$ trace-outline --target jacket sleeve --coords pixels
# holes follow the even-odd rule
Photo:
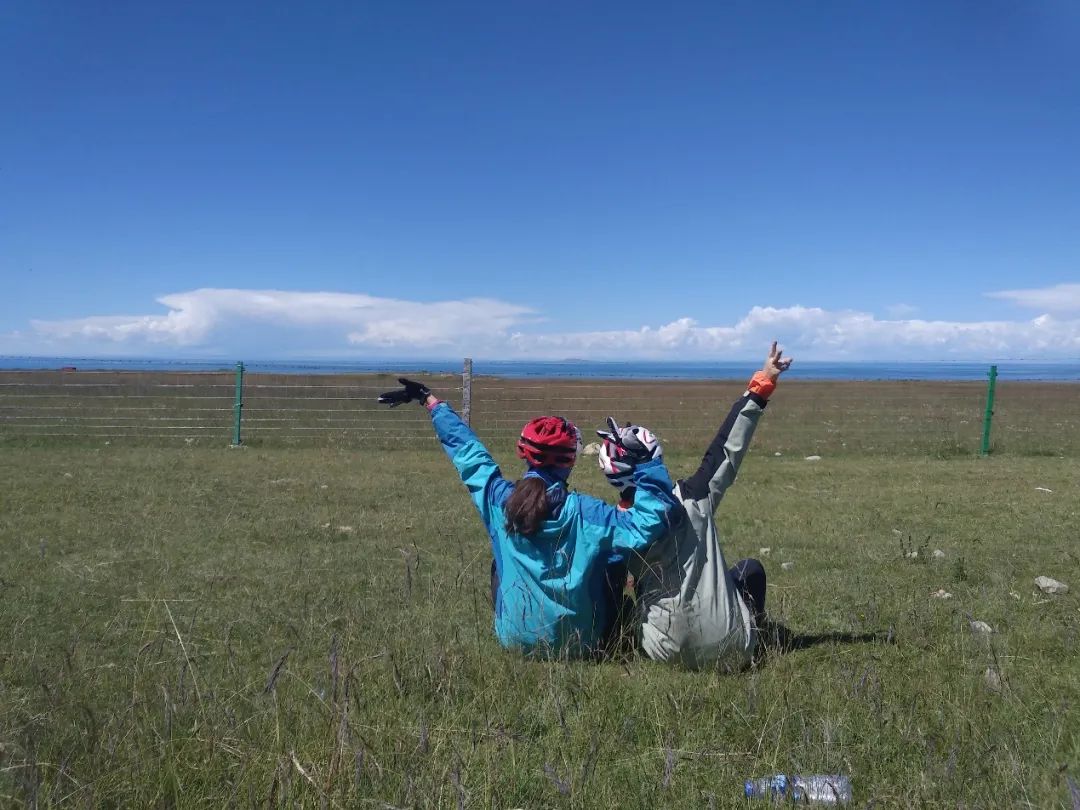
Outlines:
[[[498,465],[470,427],[466,425],[447,403],[441,401],[431,409],[431,418],[438,438],[469,492],[471,498],[490,532],[493,507],[502,505],[513,490],[513,484],[505,480]]]
[[[582,495],[582,515],[584,520],[598,531],[601,550],[612,550],[641,552],[667,532],[672,524],[672,511],[679,505],[672,492],[673,486],[667,470],[661,459],[638,465],[634,472],[635,499],[632,506],[624,510],[618,509],[597,498]]]
[[[707,497],[711,498],[711,510],[715,511],[726,491],[733,483],[767,401],[764,397],[752,391],[748,391],[735,402],[708,448],[697,471],[690,477],[678,483],[683,500],[700,501]]]

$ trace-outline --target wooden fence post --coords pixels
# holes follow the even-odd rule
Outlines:
[[[472,383],[472,358],[464,358],[462,377],[462,418],[466,425],[471,425],[471,405]]]

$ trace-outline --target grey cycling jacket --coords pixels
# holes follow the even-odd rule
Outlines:
[[[675,484],[674,493],[683,508],[672,513],[673,529],[629,565],[639,584],[638,599],[641,649],[652,659],[682,664],[693,669],[717,666],[738,670],[748,664],[756,645],[756,631],[747,605],[732,583],[717,534],[714,514],[727,489],[734,481],[767,400],[748,390],[732,407],[694,475]]]

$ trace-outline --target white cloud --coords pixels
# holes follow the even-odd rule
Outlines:
[[[496,300],[476,298],[459,301],[425,303],[338,292],[295,292],[275,290],[202,289],[167,295],[157,300],[170,310],[160,315],[98,316],[59,321],[32,321],[32,326],[39,336],[57,341],[82,341],[191,347],[205,344],[219,330],[239,322],[295,326],[338,332],[335,342],[386,347],[443,345],[467,338],[499,337],[509,329],[536,320],[530,308]]]
[[[1080,283],[1064,283],[1049,287],[1001,291],[986,293],[988,297],[1009,301],[1021,306],[1046,312],[1071,313],[1080,313]]]
[[[391,347],[401,345],[427,346],[446,345],[474,338],[505,337],[507,330],[524,322],[537,320],[530,309],[491,299],[469,299],[428,304],[412,304],[408,302],[396,302],[399,306],[365,322],[362,329],[350,332],[347,337],[351,344]]]
[[[495,299],[419,302],[335,292],[293,292],[274,290],[198,289],[159,298],[168,311],[153,315],[97,316],[61,321],[32,321],[33,331],[0,336],[0,352],[132,354],[139,352],[190,356],[236,352],[235,335],[258,335],[256,347],[268,356],[336,356],[377,353],[430,358],[467,355],[492,359],[558,359],[572,357],[600,359],[742,359],[756,357],[770,340],[779,339],[791,354],[804,359],[908,360],[1015,358],[1042,359],[1080,358],[1080,319],[1044,314],[1031,320],[972,321],[934,321],[910,318],[880,319],[867,312],[806,307],[754,307],[734,325],[702,325],[687,317],[663,325],[604,331],[540,332],[540,314],[525,306]]]
[[[808,359],[976,359],[994,357],[1080,357],[1080,320],[1058,320],[1046,314],[1030,321],[1000,321],[960,322],[919,320],[879,320],[869,313],[794,306],[789,308],[755,307],[734,326],[700,326],[691,319],[682,319],[658,328],[539,335],[515,334],[511,342],[522,353],[546,357],[577,356],[614,359],[624,357],[679,359],[732,358],[756,354],[771,340],[778,337],[791,354]]]

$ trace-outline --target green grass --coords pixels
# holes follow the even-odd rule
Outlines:
[[[487,593],[488,542],[445,458],[433,442],[383,449],[287,447],[6,446],[0,480],[0,806],[155,806],[634,807],[739,806],[743,778],[777,772],[845,772],[852,777],[858,806],[1069,807],[1067,776],[1080,779],[1080,551],[1078,547],[1080,458],[1006,453],[987,459],[909,449],[903,425],[879,434],[882,448],[902,448],[898,457],[842,448],[811,463],[778,394],[736,485],[717,514],[729,562],[768,546],[769,612],[813,643],[738,675],[681,672],[640,659],[622,663],[533,663],[502,651],[493,639]],[[668,462],[676,476],[697,464],[690,441],[669,440]],[[583,463],[572,480],[581,489],[609,498],[597,471]],[[1031,580],[1044,573],[1073,586],[1063,597],[1037,594]],[[971,634],[968,618],[986,621],[997,631],[988,639]],[[496,451],[506,470],[518,469],[503,441]],[[889,400],[881,398],[875,424],[888,424]],[[1001,690],[987,688],[986,669],[1000,673]],[[954,595],[947,601],[929,596],[941,587]],[[1049,426],[1037,444],[1055,441]],[[844,633],[873,639],[846,643]]]

